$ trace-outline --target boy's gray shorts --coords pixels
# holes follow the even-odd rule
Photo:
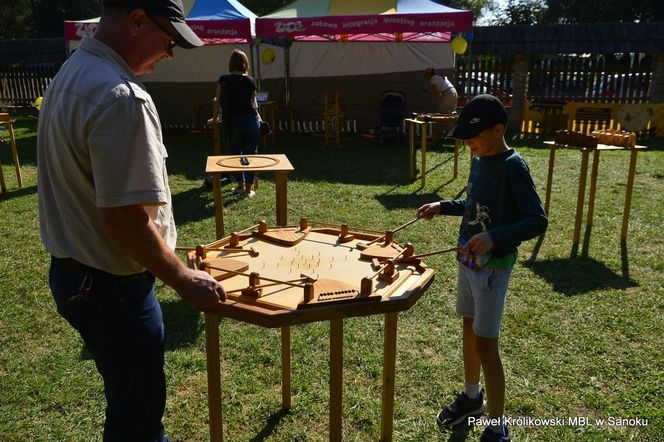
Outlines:
[[[498,338],[505,304],[505,298],[511,274],[512,268],[502,269],[484,268],[475,272],[458,262],[456,313],[462,317],[473,318],[473,330],[476,335],[488,338]]]

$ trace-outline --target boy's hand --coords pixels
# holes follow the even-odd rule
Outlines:
[[[493,240],[488,232],[481,232],[471,237],[463,247],[462,249],[473,253],[477,255],[482,255],[487,253],[493,249],[494,245]]]
[[[436,215],[440,213],[440,202],[435,202],[433,203],[426,204],[417,209],[416,215],[418,219],[419,218],[432,219]]]

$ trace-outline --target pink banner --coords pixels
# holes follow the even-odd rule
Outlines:
[[[467,32],[472,31],[472,11],[463,12],[428,14],[396,14],[353,16],[310,17],[274,19],[260,18],[256,20],[256,35],[263,38],[285,38],[306,35],[374,34],[389,33]]]
[[[205,41],[216,41],[231,40],[236,41],[240,39],[251,41],[251,37],[250,19],[239,19],[237,20],[187,20],[187,23],[200,38]]]
[[[187,20],[187,23],[202,40],[206,42],[235,42],[251,40],[250,19],[240,19],[238,20]],[[79,40],[86,36],[92,36],[97,29],[98,23],[94,22],[74,22],[68,21],[64,23],[64,32],[66,41],[75,40]]]

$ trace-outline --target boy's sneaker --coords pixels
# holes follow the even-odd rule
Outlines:
[[[474,400],[469,398],[465,393],[461,393],[455,392],[456,398],[453,403],[440,410],[437,416],[437,422],[440,426],[447,427],[452,427],[462,422],[470,416],[478,416],[484,413],[486,406],[483,399],[484,391],[482,388],[478,398]]]
[[[495,433],[492,429],[487,427],[482,434],[481,439],[480,437],[480,442],[510,442],[511,440],[509,433],[508,427],[504,425],[504,429],[502,433]]]

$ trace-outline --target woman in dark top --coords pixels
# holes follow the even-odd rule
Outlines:
[[[217,103],[220,103],[221,113],[222,132],[226,138],[232,155],[247,155],[256,154],[260,138],[260,127],[261,119],[257,111],[256,92],[257,88],[255,80],[248,75],[249,63],[246,53],[236,48],[229,59],[229,74],[223,75],[219,78],[217,89]],[[234,175],[237,182],[237,187],[233,189],[233,192],[252,198],[255,194],[251,189],[254,179],[254,173],[238,173]]]

